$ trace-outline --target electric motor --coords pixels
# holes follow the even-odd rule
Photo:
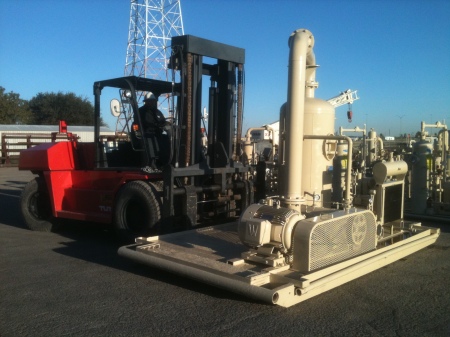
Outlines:
[[[238,234],[241,241],[246,245],[255,248],[264,245],[270,245],[278,247],[281,252],[285,253],[290,250],[292,243],[292,235],[295,224],[300,220],[304,218],[300,213],[292,209],[275,206],[271,206],[262,204],[253,204],[246,209],[241,216],[238,226]]]

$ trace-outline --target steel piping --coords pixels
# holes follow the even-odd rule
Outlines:
[[[344,208],[346,209],[350,208],[351,204],[351,171],[352,167],[351,163],[353,154],[353,142],[350,137],[346,136],[316,135],[304,135],[304,139],[332,140],[342,140],[348,142],[348,160],[346,172],[346,185],[345,189]]]

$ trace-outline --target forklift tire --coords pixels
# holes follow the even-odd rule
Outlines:
[[[131,243],[136,237],[156,235],[157,231],[157,225],[160,220],[160,206],[157,197],[157,192],[152,184],[144,181],[132,181],[122,186],[117,194],[116,199],[113,216],[113,221],[115,232],[120,240]]]
[[[39,178],[35,178],[26,185],[21,196],[21,209],[24,220],[28,228],[35,231],[50,232],[56,229],[55,219],[52,214],[50,198],[44,182]]]

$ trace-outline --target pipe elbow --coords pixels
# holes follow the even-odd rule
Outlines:
[[[380,150],[383,150],[384,149],[384,145],[383,140],[381,137],[377,137],[376,140],[380,145]]]
[[[291,51],[290,56],[291,60],[298,60],[303,56],[307,56],[311,57],[315,59],[314,54],[310,55],[312,53],[312,49],[314,45],[314,36],[309,30],[305,29],[298,29],[293,32],[290,36],[288,41],[288,45]]]

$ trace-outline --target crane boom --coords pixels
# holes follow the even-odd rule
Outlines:
[[[347,89],[347,90],[334,97],[327,100],[327,102],[328,102],[336,108],[345,104],[352,104],[353,102],[354,101],[360,99],[357,95],[357,90],[353,91],[351,89]]]

